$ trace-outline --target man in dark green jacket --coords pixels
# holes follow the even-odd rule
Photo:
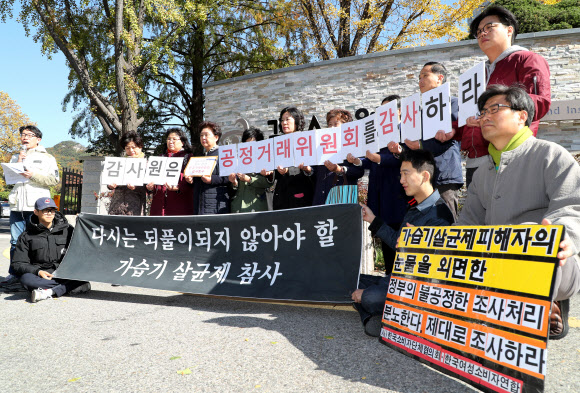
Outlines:
[[[86,282],[58,279],[54,278],[52,273],[57,269],[64,256],[72,235],[73,228],[61,213],[57,211],[55,202],[50,198],[43,197],[36,201],[34,211],[27,228],[18,239],[11,267],[15,274],[20,277],[20,282],[31,294],[31,302],[35,303],[41,300],[49,299],[53,296],[59,297],[69,292],[81,293],[90,290],[90,283]]]

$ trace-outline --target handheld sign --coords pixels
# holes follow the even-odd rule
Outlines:
[[[460,127],[466,125],[466,118],[477,115],[478,109],[477,104],[477,100],[486,89],[485,67],[485,63],[481,62],[468,70],[459,77],[459,94],[458,103],[459,107],[458,126]]]
[[[256,149],[255,142],[247,142],[238,144],[238,172],[243,173],[251,173],[256,172],[255,165]]]
[[[180,179],[184,158],[182,157],[165,157],[166,163],[164,170],[164,174],[166,183],[170,186],[176,186]]]
[[[254,153],[255,157],[255,172],[259,173],[263,169],[270,171],[275,169],[274,153],[273,144],[273,139],[268,139],[264,140],[255,142],[255,149]]]
[[[278,136],[273,138],[275,163],[276,168],[280,166],[284,168],[294,166],[294,160],[293,147],[292,145],[293,141],[292,134],[287,134]]]
[[[323,165],[326,160],[335,163],[340,162],[337,160],[338,154],[341,148],[340,142],[341,140],[340,127],[330,128],[320,129],[316,130],[316,149],[318,161],[316,165]]]
[[[421,100],[420,93],[416,93],[411,96],[403,98],[401,101],[401,141],[408,139],[412,141],[416,141],[422,139],[420,105]]]
[[[224,174],[224,175],[238,172],[237,144],[231,144],[229,145],[219,146],[219,154],[220,174]]]
[[[128,185],[143,185],[146,171],[147,163],[147,158],[127,158],[125,162],[125,173],[124,177],[123,182]]]
[[[205,156],[201,157],[191,157],[188,162],[184,171],[184,176],[192,176],[196,177],[207,176],[212,174],[217,162],[218,157],[212,156]]]
[[[337,157],[337,162],[343,161],[349,153],[356,157],[363,157],[366,153],[362,140],[364,137],[365,124],[366,122],[364,118],[353,122],[345,123],[341,125],[341,141],[342,147]]]
[[[364,128],[362,128],[362,132],[361,139],[362,148],[366,155],[366,151],[370,151],[371,153],[375,153],[380,150],[378,137],[377,130],[375,126],[375,119],[374,115],[364,118]]]
[[[426,140],[434,138],[437,132],[441,130],[446,133],[451,132],[452,128],[451,121],[450,86],[448,82],[422,94],[422,111],[423,133],[423,140]]]
[[[110,184],[125,185],[123,178],[124,178],[124,170],[126,158],[124,157],[106,157],[105,159],[103,171],[101,175],[101,184],[109,185]]]
[[[294,140],[294,166],[297,167],[301,164],[308,166],[312,166],[317,164],[316,155],[316,130],[307,131],[292,133]]]
[[[156,157],[149,157],[145,175],[143,182],[146,184],[152,183],[156,185],[165,185],[165,180],[163,176],[166,162],[165,157],[154,156]]]
[[[377,108],[374,115],[375,119],[375,126],[378,132],[379,150],[386,147],[391,142],[395,142],[400,143],[401,139],[400,137],[399,124],[398,106],[397,104],[398,100],[394,100]]]

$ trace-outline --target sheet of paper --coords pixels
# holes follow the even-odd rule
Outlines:
[[[10,184],[23,183],[29,182],[30,180],[20,174],[25,171],[23,163],[1,163],[4,172],[4,176],[6,184]]]

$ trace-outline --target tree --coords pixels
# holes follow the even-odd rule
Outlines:
[[[495,4],[503,6],[512,12],[518,20],[520,27],[519,33],[526,33],[574,28],[580,27],[580,0],[575,0],[549,1],[541,2],[537,0],[497,0]]]
[[[21,144],[19,136],[19,127],[26,125],[36,125],[36,123],[31,122],[27,115],[22,112],[20,106],[6,93],[0,90],[0,162],[9,162],[12,155],[20,150]],[[3,177],[0,177],[0,190],[4,190],[5,184]]]
[[[450,41],[458,40],[466,35],[462,21],[470,16],[485,0],[457,0],[451,6],[436,0],[300,0],[298,9],[294,9],[297,3],[286,0],[285,5],[290,16],[284,26],[287,33],[298,28],[301,32],[295,45],[323,60],[346,57],[355,55],[422,45],[432,40],[443,39]]]
[[[121,151],[117,140],[125,133],[136,129],[144,121],[139,112],[143,101],[144,74],[157,66],[162,59],[171,40],[174,28],[184,22],[183,13],[201,13],[198,6],[183,10],[175,8],[175,2],[167,0],[104,0],[77,2],[66,0],[21,0],[22,10],[19,17],[28,35],[35,26],[34,39],[42,42],[43,52],[48,56],[56,51],[62,51],[70,68],[69,83],[72,89],[63,104],[71,103],[75,108],[82,104],[88,106],[76,120],[71,129],[72,135],[87,132],[76,127],[86,118],[94,116],[117,151]],[[155,21],[160,26],[155,37],[144,39],[143,34],[145,21]],[[14,0],[0,0],[0,14],[3,20],[10,15]],[[95,125],[88,119],[88,125]]]
[[[212,81],[226,79],[252,73],[284,67],[295,64],[289,58],[289,52],[278,45],[278,28],[284,21],[286,17],[281,9],[273,2],[249,0],[236,1],[230,0],[213,0],[206,9],[207,13],[204,18],[190,17],[185,25],[176,32],[176,37],[171,46],[171,51],[173,62],[159,65],[157,72],[151,76],[151,88],[146,92],[152,100],[152,110],[157,114],[156,118],[165,125],[181,126],[189,130],[192,144],[199,147],[198,125],[204,118],[204,99],[203,84]],[[181,7],[188,5],[189,0],[176,0]]]

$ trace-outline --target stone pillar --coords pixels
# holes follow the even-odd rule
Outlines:
[[[103,199],[97,199],[95,196],[107,191],[106,185],[101,185],[100,180],[104,164],[105,157],[91,156],[86,156],[81,158],[83,165],[83,182],[81,204],[81,212],[83,213],[108,214]]]

